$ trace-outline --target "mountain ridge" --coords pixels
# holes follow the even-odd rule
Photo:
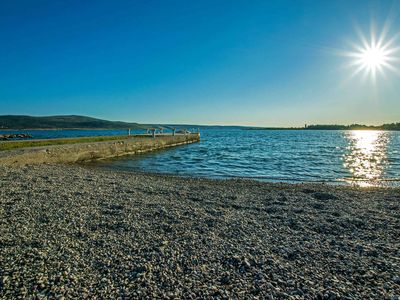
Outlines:
[[[110,121],[91,117],[76,115],[67,115],[45,116],[14,115],[13,115],[0,115],[0,129],[125,129],[129,128],[134,129],[144,129],[146,125],[135,123],[116,121]]]
[[[358,124],[346,125],[307,125],[304,127],[264,127],[225,125],[206,125],[184,124],[142,124],[133,122],[111,121],[92,117],[77,115],[34,116],[24,115],[0,115],[0,130],[27,129],[111,129],[131,129],[164,128],[185,128],[216,129],[220,128],[229,129],[264,130],[391,130],[396,131],[400,130],[400,123],[385,124],[377,126],[370,126]]]

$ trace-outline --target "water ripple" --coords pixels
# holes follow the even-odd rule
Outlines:
[[[155,172],[169,173],[193,176],[202,176],[215,178],[246,177],[269,181],[312,182],[332,182],[362,185],[400,185],[400,132],[370,131],[267,131],[225,130],[207,130],[202,132],[202,142],[157,152],[102,162],[106,167]]]

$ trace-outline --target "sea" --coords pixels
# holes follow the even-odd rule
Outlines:
[[[322,182],[340,184],[353,184],[363,186],[400,186],[400,132],[394,131],[379,131],[361,130],[357,131],[315,130],[258,130],[236,129],[205,129],[200,131],[201,135],[201,142],[138,155],[128,156],[96,162],[95,167],[136,172],[150,172],[189,176],[213,178],[246,178],[274,182]],[[126,130],[25,130],[19,132],[32,134],[34,138],[48,138],[127,134]],[[10,132],[0,131],[0,134]]]

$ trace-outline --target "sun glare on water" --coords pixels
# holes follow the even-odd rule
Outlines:
[[[382,179],[386,164],[387,144],[388,146],[389,138],[387,132],[382,131],[358,130],[346,132],[345,136],[348,142],[347,152],[344,156],[344,167],[348,170],[351,175],[349,182],[357,181],[361,185],[368,185],[368,182],[375,181]]]

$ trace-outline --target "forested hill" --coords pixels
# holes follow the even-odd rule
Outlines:
[[[375,126],[363,125],[359,124],[345,125],[309,125],[304,128],[304,129],[313,130],[400,130],[400,123],[389,123],[391,124],[386,124]]]
[[[17,115],[4,115],[0,117],[0,129],[125,129],[129,128],[134,129],[141,129],[147,126],[136,123],[131,123],[116,121],[110,121],[99,119],[83,116],[72,115],[60,116],[52,116],[40,117]]]

